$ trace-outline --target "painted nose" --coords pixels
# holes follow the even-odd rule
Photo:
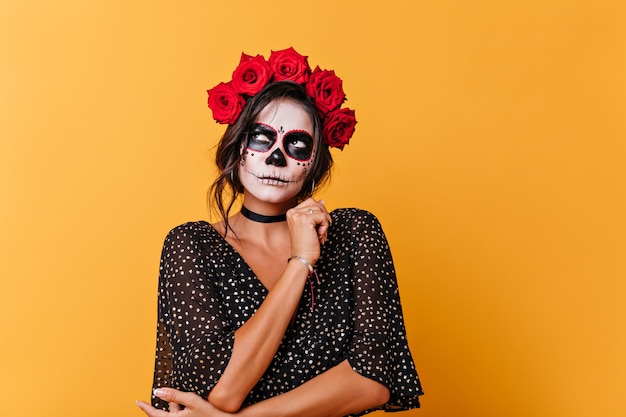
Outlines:
[[[287,164],[286,160],[281,150],[277,149],[269,155],[265,161],[266,164],[269,165],[282,166],[280,167],[288,165]]]

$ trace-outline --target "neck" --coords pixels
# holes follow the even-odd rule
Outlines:
[[[256,222],[263,223],[273,223],[286,221],[286,212],[278,215],[265,215],[254,212],[248,209],[244,205],[241,208],[241,214],[248,219]]]

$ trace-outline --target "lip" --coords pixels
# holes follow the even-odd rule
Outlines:
[[[286,182],[273,179],[269,179],[265,178],[267,179],[259,179],[260,183],[264,185],[275,186],[285,186],[291,184],[288,182]]]
[[[274,181],[284,183],[290,183],[291,181],[286,180],[279,177],[269,176],[256,176],[259,180],[268,181]]]
[[[280,175],[274,174],[257,174],[249,171],[245,171],[251,175],[255,177],[262,183],[268,185],[287,185],[292,183],[296,183],[299,181],[293,181]]]

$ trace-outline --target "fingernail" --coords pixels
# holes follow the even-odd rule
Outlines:
[[[153,394],[158,397],[165,395],[165,390],[164,390],[160,388],[156,388],[155,390],[154,388]]]

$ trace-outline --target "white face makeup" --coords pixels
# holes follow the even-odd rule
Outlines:
[[[306,130],[293,130],[282,133],[282,126],[280,132],[273,127],[262,123],[257,123],[253,131],[248,135],[247,142],[247,150],[262,153],[272,150],[279,136],[282,136],[283,148],[287,156],[301,162],[306,162],[310,160],[313,152],[313,137]]]
[[[295,198],[301,189],[308,170],[315,154],[315,146],[312,134],[313,126],[311,118],[301,105],[291,100],[273,101],[260,112],[252,131],[247,134],[247,139],[242,148],[242,159],[239,172],[239,178],[245,190],[246,200],[255,199],[270,203],[284,202]]]

